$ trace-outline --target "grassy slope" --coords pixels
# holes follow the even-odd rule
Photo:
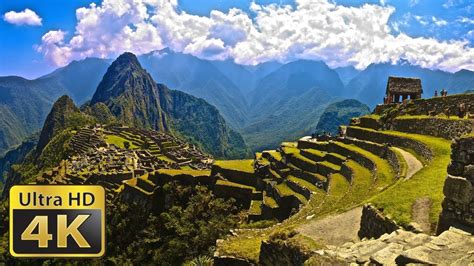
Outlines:
[[[288,231],[298,227],[302,223],[306,222],[306,217],[313,214],[317,217],[322,217],[347,210],[363,203],[365,199],[377,193],[378,189],[373,189],[389,184],[385,182],[382,184],[377,181],[374,185],[372,175],[368,169],[364,168],[355,162],[349,159],[348,165],[354,172],[354,181],[351,187],[343,176],[339,174],[332,175],[330,179],[330,190],[329,194],[325,194],[323,190],[317,190],[305,206],[299,212],[283,222],[281,225],[259,231],[248,231],[242,232],[236,237],[229,241],[224,241],[219,247],[219,251],[223,254],[246,258],[257,263],[258,259],[261,241],[268,239],[269,236],[278,232]],[[384,180],[389,182],[391,179]]]
[[[413,177],[406,181],[400,180],[396,185],[391,187],[385,191],[369,200],[373,204],[378,207],[384,208],[384,213],[391,216],[395,220],[401,224],[407,225],[411,221],[411,207],[413,203],[417,198],[427,196],[433,200],[433,204],[430,215],[430,219],[432,223],[436,223],[441,209],[441,204],[443,197],[443,187],[445,178],[447,174],[447,167],[450,161],[450,141],[444,139],[422,135],[412,134],[390,131],[384,131],[384,133],[410,138],[425,144],[432,149],[434,153],[434,157],[431,162],[428,162],[426,167],[417,172]]]
[[[125,148],[124,145],[125,142],[129,142],[130,144],[130,149],[134,149],[138,148],[137,146],[132,143],[133,142],[122,137],[114,135],[107,135],[106,138],[106,142],[110,144],[113,144],[118,147],[123,149]]]
[[[245,172],[250,173],[254,173],[254,168],[253,166],[254,160],[229,160],[225,161],[216,161],[214,165],[218,166],[223,169],[231,169]]]

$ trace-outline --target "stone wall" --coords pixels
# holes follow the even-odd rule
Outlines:
[[[250,186],[257,188],[259,188],[262,186],[260,178],[256,178],[256,175],[253,173],[251,173],[234,169],[226,169],[214,164],[212,167],[211,172],[211,176],[216,176],[214,175],[220,174],[228,180],[232,182],[233,182]]]
[[[451,226],[458,227],[474,234],[474,134],[468,137],[463,137],[453,142],[452,146],[451,163],[448,167],[448,175],[445,182],[443,191],[445,198],[442,204],[443,209],[439,220],[437,232],[441,233],[446,230]]]
[[[225,185],[217,184],[216,182],[214,189],[214,193],[216,197],[225,198],[232,198],[230,197],[235,198],[237,203],[243,205],[247,210],[250,206],[250,202],[251,204],[253,190],[249,188],[233,186],[229,185]]]
[[[374,238],[376,239],[386,233],[390,234],[391,232],[395,231],[400,228],[394,221],[384,216],[382,212],[369,204],[363,206],[360,228],[358,234],[359,238]]]
[[[353,144],[378,156],[388,161],[390,165],[396,173],[400,174],[400,167],[399,162],[397,156],[393,150],[388,147],[388,145],[381,144],[368,141],[361,140],[345,137],[347,138],[343,138],[337,139],[346,144]]]
[[[378,143],[387,143],[396,146],[413,150],[419,155],[428,160],[432,159],[433,154],[430,148],[422,143],[415,140],[399,136],[387,134],[381,132],[365,129],[354,127],[347,127],[347,136],[363,140],[370,141]]]
[[[330,142],[329,146],[328,151],[331,152],[343,155],[348,158],[355,161],[356,162],[366,168],[372,171],[375,171],[376,167],[375,163],[373,161],[366,157],[362,154],[357,152],[338,145],[334,143]]]
[[[392,121],[391,125],[391,129],[393,130],[410,133],[426,135],[448,139],[453,139],[472,132],[474,129],[474,120],[470,119],[448,119],[442,118],[431,117],[422,119],[412,118],[397,118]]]
[[[460,104],[463,103],[465,104],[471,114],[474,114],[474,94],[459,94],[445,97],[439,97],[427,99],[419,99],[411,101],[410,103],[403,106],[400,111],[412,115],[428,115],[430,112],[436,115],[439,114],[445,113],[446,109],[452,115],[456,115]],[[374,113],[381,115],[385,111],[398,105],[395,104],[388,105],[379,105],[375,108]]]
[[[366,128],[370,128],[376,130],[380,129],[382,126],[382,124],[376,118],[368,116],[363,116],[358,118],[358,126]],[[352,123],[351,124],[352,126]]]
[[[341,167],[340,174],[345,177],[348,182],[352,184],[353,174],[352,169],[349,167],[348,167],[345,163],[341,165]]]
[[[303,263],[311,257],[312,253],[287,243],[287,241],[277,241],[267,240],[262,242],[260,249],[259,265],[266,265],[270,266],[277,265],[286,265],[290,266],[295,265],[303,265]]]

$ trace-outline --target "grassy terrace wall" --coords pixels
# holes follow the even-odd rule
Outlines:
[[[378,131],[356,127],[348,127],[346,132],[349,137],[357,138],[358,139],[380,143],[388,143],[392,145],[404,148],[415,151],[418,155],[422,157],[428,161],[432,159],[433,153],[429,147],[429,146],[419,141],[398,134],[387,134]]]
[[[417,199],[424,197],[429,197],[432,203],[429,215],[433,230],[434,229],[441,211],[441,203],[443,199],[443,183],[446,176],[450,157],[450,141],[441,138],[437,138],[429,136],[391,131],[381,131],[376,134],[385,136],[384,141],[390,141],[394,139],[400,142],[399,138],[410,140],[410,142],[404,141],[398,144],[418,142],[422,152],[425,152],[424,149],[429,147],[431,156],[431,160],[427,160],[426,166],[419,171],[408,180],[398,180],[396,184],[383,191],[379,194],[368,200],[367,202],[373,203],[374,207],[383,209],[384,214],[388,215],[400,225],[407,226],[412,220],[412,206]],[[370,130],[364,130],[368,132],[362,135],[372,136]],[[401,145],[396,146],[407,147]]]
[[[460,119],[456,117],[444,118],[425,116],[401,116],[394,119],[391,124],[392,130],[410,133],[414,133],[419,134],[445,138],[446,139],[453,139],[472,132],[474,128],[474,120],[470,119]]]
[[[332,142],[316,142],[300,140],[298,143],[298,149],[314,149],[318,150],[332,153],[343,154],[347,157],[355,161],[371,171],[375,171],[375,163],[364,155],[351,149],[348,149]]]
[[[474,114],[474,104],[472,104],[474,101],[474,94],[459,94],[445,97],[440,97],[425,99],[420,99],[414,100],[407,104],[405,109],[405,113],[411,115],[428,115],[430,111],[435,114],[443,114],[447,109],[452,116],[457,114],[459,105],[463,102],[466,106],[470,106],[469,112]],[[393,108],[397,106],[396,104],[391,104],[387,105],[379,105],[375,108],[374,113],[380,115],[382,115],[384,111]]]
[[[372,153],[377,156],[386,160],[395,171],[400,175],[402,171],[402,167],[399,160],[400,160],[394,150],[390,148],[386,145],[373,142],[350,138],[342,138],[338,140],[348,145],[352,144],[360,148]]]
[[[216,161],[211,170],[211,176],[215,176],[219,174],[224,177],[229,181],[254,187],[261,187],[260,179],[256,178],[253,166],[253,160],[231,160],[229,161]]]

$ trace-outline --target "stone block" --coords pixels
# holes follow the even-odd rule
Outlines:
[[[474,165],[468,165],[464,167],[463,176],[467,178],[469,181],[474,182]]]
[[[449,164],[448,169],[447,169],[449,174],[455,176],[462,176],[464,171],[464,164],[458,162],[454,162],[454,161]]]
[[[445,196],[450,199],[456,202],[467,204],[473,199],[474,193],[472,184],[464,178],[455,176],[448,175],[444,185],[443,191]]]

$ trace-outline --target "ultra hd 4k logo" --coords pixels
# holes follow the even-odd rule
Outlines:
[[[10,253],[17,257],[99,257],[105,254],[105,192],[102,186],[38,185],[19,185],[11,188],[10,193]]]

